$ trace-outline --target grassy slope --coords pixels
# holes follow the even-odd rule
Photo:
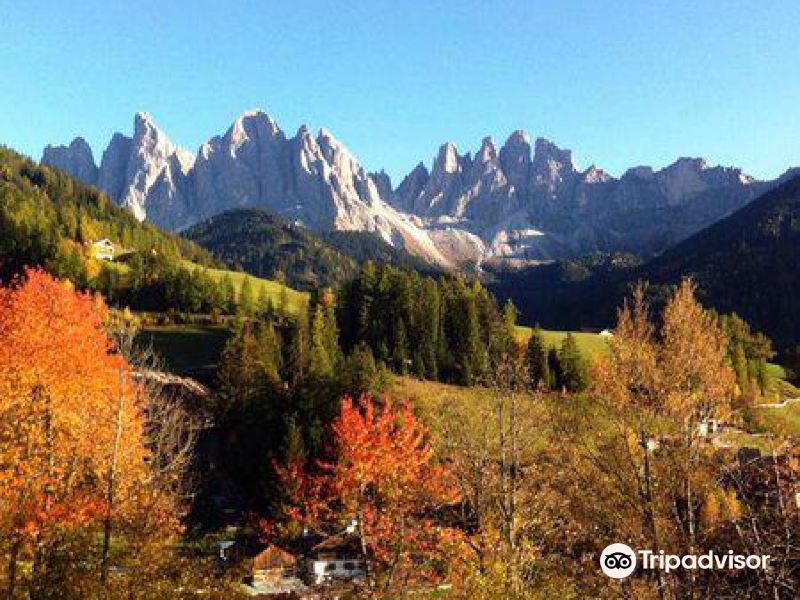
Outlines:
[[[295,314],[308,302],[308,294],[295,290],[275,281],[256,277],[241,272],[210,268],[206,268],[206,272],[219,282],[225,275],[229,275],[238,293],[241,289],[245,278],[249,278],[253,291],[254,298],[258,299],[263,289],[269,298],[273,300],[275,306],[279,308],[282,293],[284,289],[288,302],[287,307],[289,312]],[[192,269],[203,268],[198,265],[188,261],[183,261],[185,266]]]
[[[219,357],[229,334],[228,326],[222,325],[177,324],[166,326],[155,326],[145,327],[139,335],[139,340],[144,344],[152,346],[164,361],[166,370],[182,375],[204,377],[214,372],[219,361]],[[218,281],[228,274],[239,294],[245,278],[249,278],[253,291],[254,299],[259,299],[263,289],[276,307],[280,307],[282,294],[286,299],[288,312],[295,314],[308,302],[308,294],[294,290],[275,281],[254,277],[241,272],[210,268],[205,268],[206,272]],[[189,261],[183,261],[184,266],[193,269],[204,268]]]
[[[559,348],[567,333],[572,333],[582,353],[588,356],[592,356],[607,351],[607,339],[595,333],[583,332],[574,332],[547,330],[542,330],[542,334],[544,338],[546,345]],[[525,345],[532,334],[533,329],[525,326],[517,326],[517,340]]]

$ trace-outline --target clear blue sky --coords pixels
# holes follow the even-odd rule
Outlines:
[[[38,158],[45,142],[65,143],[78,133],[87,138],[98,158],[115,129],[130,134],[134,111],[147,110],[174,140],[194,151],[207,138],[224,131],[238,114],[250,108],[263,107],[292,135],[301,123],[329,129],[371,169],[386,168],[395,180],[421,159],[429,162],[441,142],[454,141],[461,150],[476,149],[485,134],[501,142],[517,127],[572,149],[581,167],[595,163],[615,174],[636,163],[663,166],[679,156],[705,156],[710,162],[739,166],[759,177],[773,177],[800,160],[800,4],[797,0],[761,2],[729,0],[679,2],[545,1],[365,1],[361,2],[251,1],[36,1],[0,0],[0,142]]]

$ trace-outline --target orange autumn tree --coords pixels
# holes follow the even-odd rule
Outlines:
[[[18,560],[30,561],[36,581],[47,581],[50,557],[59,555],[59,545],[80,531],[93,530],[115,517],[110,510],[127,489],[134,489],[144,474],[145,462],[144,426],[139,395],[131,392],[134,388],[129,367],[116,351],[103,326],[108,312],[101,299],[74,291],[68,282],[59,281],[39,270],[28,270],[23,279],[6,288],[0,288],[0,530],[5,547],[1,550],[9,557],[5,585],[8,597],[13,597],[19,574],[17,567]]]
[[[458,542],[459,537],[455,531],[443,525],[437,517],[443,508],[457,501],[454,485],[446,470],[435,462],[428,432],[407,404],[380,404],[365,394],[355,403],[349,396],[343,399],[341,410],[331,426],[331,460],[316,461],[311,474],[296,462],[278,470],[290,498],[290,516],[308,526],[327,531],[339,530],[353,519],[357,521],[363,548],[369,563],[371,580],[387,587],[400,580],[405,583],[418,578],[431,580],[443,577],[449,545]]]

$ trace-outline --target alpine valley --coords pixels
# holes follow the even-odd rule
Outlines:
[[[636,165],[617,179],[596,166],[579,169],[570,152],[540,137],[532,144],[526,132],[515,130],[499,148],[491,138],[484,138],[477,152],[461,154],[451,142],[440,147],[430,167],[421,161],[395,186],[384,171],[370,172],[325,128],[314,137],[305,125],[289,137],[268,114],[256,109],[238,117],[223,135],[217,135],[202,144],[195,155],[172,142],[146,112],[135,115],[133,135],[114,134],[97,165],[89,145],[79,136],[67,146],[46,146],[40,162],[63,170],[89,185],[96,186],[138,218],[172,230],[181,231],[231,209],[262,208],[315,232],[358,231],[374,233],[386,242],[445,269],[499,262],[514,265],[577,257],[594,252],[627,252],[647,259],[739,209],[777,184],[772,181],[758,181],[734,167],[710,167],[700,158],[681,158],[661,170]]]

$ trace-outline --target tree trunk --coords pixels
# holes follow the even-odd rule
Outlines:
[[[652,550],[657,553],[660,549],[660,543],[658,531],[652,504],[653,500],[652,491],[652,480],[650,460],[649,438],[644,430],[644,426],[640,425],[640,444],[644,453],[644,462],[645,504],[644,509],[646,524],[651,536]],[[656,575],[659,597],[662,600],[665,598],[665,583],[663,574],[661,570],[657,568]]]
[[[107,506],[103,524],[103,540],[101,558],[101,581],[108,582],[109,560],[113,531],[113,514],[115,499],[118,454],[120,445],[123,425],[124,399],[124,380],[123,371],[119,370],[119,392],[116,416],[116,424],[107,482],[106,499]]]
[[[7,571],[7,600],[13,600],[15,595],[17,572],[17,563],[18,557],[21,547],[21,540],[17,535],[15,538],[10,549]]]

